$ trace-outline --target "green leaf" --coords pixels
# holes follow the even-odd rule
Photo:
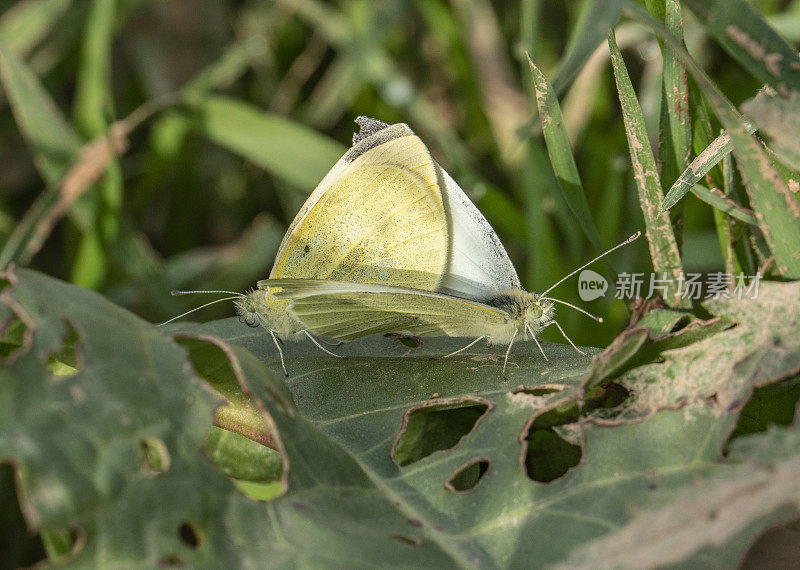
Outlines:
[[[528,56],[528,61],[531,68],[535,87],[535,95],[550,160],[564,198],[575,218],[598,253],[605,251],[593,219],[572,151],[557,97],[546,77]]]
[[[751,75],[763,83],[770,86],[783,95],[788,95],[790,91],[800,91],[800,58],[796,49],[786,43],[753,6],[744,0],[685,0],[687,4],[716,40],[728,53],[740,62]]]
[[[301,125],[258,109],[248,104],[220,96],[214,96],[196,102],[194,107],[201,116],[200,128],[203,134],[216,143],[252,161],[266,170],[303,190],[310,192],[324,176],[334,163],[339,159],[346,149],[338,143]]]
[[[709,310],[734,327],[660,353],[665,362],[631,368],[614,381],[627,389],[586,398],[583,418],[577,421],[588,361],[566,345],[544,345],[552,363],[545,365],[532,342],[515,344],[508,382],[501,377],[502,348],[475,348],[450,359],[429,359],[461,344],[463,339],[428,339],[416,350],[386,336],[369,337],[338,348],[351,358],[343,362],[323,354],[308,342],[286,343],[292,395],[278,375],[279,361],[263,330],[250,329],[232,319],[183,327],[180,348],[169,336],[92,293],[21,269],[2,292],[2,307],[28,321],[33,338],[27,351],[2,370],[0,452],[20,470],[27,521],[35,527],[76,529],[83,538],[69,555],[77,566],[95,566],[112,559],[116,565],[257,566],[373,566],[389,558],[410,566],[467,567],[521,567],[533,560],[542,565],[591,563],[597,568],[623,564],[634,554],[641,560],[732,565],[764,527],[798,515],[795,481],[800,474],[796,426],[738,438],[724,461],[719,456],[754,386],[778,383],[800,365],[800,337],[796,315],[800,284],[762,283],[757,299],[721,299],[708,303]],[[275,484],[233,484],[202,455],[216,400],[189,371],[220,388],[247,395],[273,430],[282,457],[281,496],[264,505],[246,498],[239,490],[274,497]],[[431,446],[424,429],[404,444],[409,452],[416,440],[430,452],[401,468],[395,452],[415,410],[466,410],[484,403],[480,416],[439,423],[443,433],[462,433],[445,445]],[[82,359],[77,375],[54,380],[43,363],[63,345],[67,321],[77,331]],[[684,316],[670,311],[647,319],[655,341],[669,342]],[[692,530],[674,545],[657,521],[678,521]],[[608,547],[615,540],[636,545],[634,550]],[[549,540],[519,540],[520,536],[547,536]]]
[[[646,227],[646,235],[655,272],[669,277],[668,288],[664,299],[670,306],[680,306],[686,303],[681,297],[677,286],[683,271],[680,255],[674,232],[668,215],[661,210],[662,198],[661,184],[654,157],[644,123],[644,117],[612,30],[608,37],[611,58],[624,120],[635,180]]]

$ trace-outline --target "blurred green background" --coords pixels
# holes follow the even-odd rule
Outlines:
[[[349,144],[358,114],[410,125],[489,219],[507,248],[527,289],[539,292],[596,254],[562,199],[540,132],[526,51],[551,80],[575,38],[573,32],[590,2],[454,0],[143,1],[24,0],[0,2],[0,71],[6,91],[0,92],[0,240],[7,241],[16,227],[57,203],[55,186],[88,140],[108,136],[110,125],[145,105],[144,114],[123,124],[132,127],[118,158],[106,162],[89,156],[86,164],[101,164],[96,183],[80,185],[79,197],[38,247],[19,258],[34,268],[94,289],[151,321],[161,321],[203,302],[200,298],[172,298],[170,289],[246,289],[268,274],[281,236],[308,194]],[[562,93],[562,110],[585,190],[604,247],[610,247],[644,226],[607,47],[601,46]],[[662,55],[651,31],[624,20],[616,27],[617,39],[641,103],[653,147],[658,147]],[[753,96],[761,85],[710,39],[688,10],[683,10],[686,46],[735,105]],[[602,347],[629,321],[627,304],[611,296],[583,304],[574,278],[552,293],[605,317],[600,325],[568,309],[559,310],[559,320],[577,343]],[[690,194],[682,201],[683,263],[686,272],[725,270],[711,208]],[[765,0],[752,3],[796,50],[800,42],[800,1]],[[595,269],[613,278],[613,271],[652,271],[645,240],[641,239]],[[234,314],[227,302],[191,316],[200,321]]]

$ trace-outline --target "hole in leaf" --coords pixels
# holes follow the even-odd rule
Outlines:
[[[562,476],[579,463],[582,456],[582,450],[580,446],[569,442],[559,435],[555,428],[572,424],[578,420],[579,416],[577,405],[572,401],[562,406],[558,406],[539,415],[532,422],[524,439],[526,445],[524,462],[527,475],[533,480],[545,483],[552,481]]]
[[[481,417],[489,409],[490,401],[466,399],[459,402],[424,404],[411,409],[406,413],[403,426],[392,450],[392,455],[398,466],[405,466],[420,460],[437,451],[450,449],[456,446],[465,435],[472,431]]]
[[[171,458],[168,449],[162,440],[154,437],[145,437],[139,440],[139,450],[144,470],[148,473],[157,475],[165,472],[170,468]]]
[[[265,483],[279,481],[283,472],[283,462],[280,452],[265,446],[241,435],[215,426],[209,434],[206,445],[206,452],[216,466],[228,476],[238,480]]]
[[[201,541],[201,535],[199,530],[193,523],[186,522],[181,524],[178,530],[178,535],[181,541],[192,548],[198,548]]]
[[[460,468],[452,475],[445,485],[447,489],[453,492],[462,493],[470,491],[476,487],[490,469],[490,461],[486,458],[476,458]]]
[[[394,534],[390,537],[402,542],[411,546],[417,547],[422,544],[422,540],[417,537],[409,535],[398,534]]]
[[[84,529],[66,528],[68,529],[42,529],[40,535],[48,560],[57,563],[64,563],[70,560],[82,550],[86,543],[87,539]]]
[[[581,447],[570,443],[557,434],[553,428],[532,429],[527,437],[527,450],[525,460],[526,472],[531,479],[544,483],[552,481],[562,476],[579,463],[582,455]]]
[[[666,332],[670,334],[677,332],[683,329],[693,321],[691,315],[685,315],[680,318],[676,320],[672,327]]]
[[[588,412],[598,409],[608,409],[615,408],[621,405],[630,394],[629,390],[623,386],[614,382],[609,381],[602,383],[593,389],[591,393],[587,394],[584,404],[584,412]]]
[[[753,433],[766,431],[770,425],[788,426],[794,422],[798,402],[800,398],[800,375],[788,380],[755,389],[752,395],[742,409],[735,428],[730,437],[728,443],[736,438]]]
[[[511,394],[524,394],[532,396],[543,396],[563,391],[563,386],[558,386],[547,385],[543,386],[539,386],[531,387],[521,386],[512,390]]]
[[[39,536],[31,536],[27,530],[26,524],[20,507],[13,466],[5,464],[0,466],[0,518],[0,553],[3,553],[0,567],[15,568],[32,566],[37,562],[46,558],[46,554]]]
[[[25,334],[28,330],[26,324],[18,317],[12,317],[4,323],[0,334],[0,357],[6,359],[24,346],[25,342]]]
[[[755,570],[761,568],[792,568],[797,566],[797,562],[800,558],[800,518],[793,521],[765,529],[748,550],[738,568],[745,570]]]
[[[61,350],[48,356],[48,367],[51,373],[57,377],[68,377],[73,376],[79,372],[81,367],[79,362],[78,349],[80,340],[80,336],[75,328],[70,322],[64,320],[67,330],[62,339],[61,344]]]

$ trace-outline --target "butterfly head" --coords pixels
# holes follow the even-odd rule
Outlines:
[[[298,329],[298,325],[289,314],[287,310],[290,301],[278,299],[273,295],[274,287],[265,287],[249,291],[234,301],[241,322],[251,327],[263,326],[268,329],[274,331],[283,338],[289,338]]]
[[[234,304],[239,317],[240,321],[251,327],[259,326],[260,322],[258,308],[261,303],[259,298],[261,291],[250,291],[238,299],[234,300]]]
[[[529,327],[533,332],[537,332],[546,324],[552,321],[554,316],[554,305],[553,301],[534,293],[527,293],[524,300],[524,318],[526,327]]]

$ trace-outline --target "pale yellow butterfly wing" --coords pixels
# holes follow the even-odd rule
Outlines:
[[[442,198],[437,167],[424,143],[404,124],[390,126],[360,141],[343,157],[319,185],[298,214],[280,246],[270,277],[331,279],[386,284],[401,284],[427,290],[435,289],[442,277],[448,255],[448,228]],[[409,274],[416,280],[409,283]]]
[[[340,340],[350,340],[371,334],[391,332],[407,332],[420,336],[476,337],[488,335],[497,340],[512,335],[515,328],[507,311],[477,302],[442,294],[402,287],[324,280],[298,279],[270,279],[259,282],[259,288],[267,289],[278,299],[291,301],[289,311],[297,319],[316,333]]]

